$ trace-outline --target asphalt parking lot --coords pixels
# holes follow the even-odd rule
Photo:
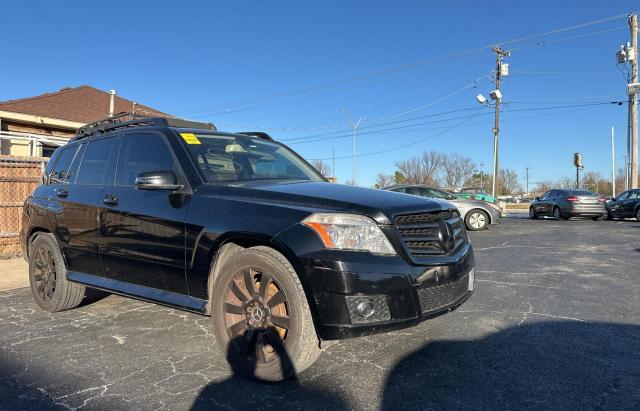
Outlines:
[[[327,349],[317,363],[295,380],[279,384],[258,384],[235,377],[215,345],[208,318],[122,297],[97,295],[81,308],[53,315],[40,311],[32,301],[28,288],[0,292],[0,409],[216,409],[220,408],[357,409],[484,409],[507,408],[530,409],[596,408],[601,409],[640,409],[640,222],[609,222],[506,219],[486,232],[471,233],[477,261],[476,294],[458,310],[409,330],[344,341]]]

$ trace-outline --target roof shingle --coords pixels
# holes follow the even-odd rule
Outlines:
[[[0,102],[0,110],[18,113],[35,115],[84,123],[89,123],[107,117],[109,110],[110,94],[87,85],[83,85],[75,88],[64,88],[57,92],[47,93],[37,96]],[[115,101],[114,113],[125,112],[131,112],[133,108],[133,101],[116,96]],[[144,115],[161,116],[169,117],[169,114],[140,104],[136,104],[136,112]]]

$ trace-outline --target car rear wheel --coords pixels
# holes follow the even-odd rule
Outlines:
[[[556,220],[560,220],[562,216],[561,213],[561,212],[559,207],[554,207],[553,212],[553,218]]]
[[[255,247],[238,252],[226,262],[215,282],[212,298],[211,312],[216,340],[235,373],[244,377],[265,381],[280,381],[304,370],[314,363],[320,354],[319,343],[305,294],[295,270],[283,255],[268,247]]]
[[[536,213],[535,212],[533,207],[530,207],[529,210],[529,218],[532,219],[537,219],[538,217]]]
[[[605,219],[609,221],[613,220],[614,217],[613,216],[611,212],[607,211],[606,213],[605,211]]]
[[[639,221],[640,223],[640,209],[639,207],[636,211],[635,215],[638,222]]]
[[[472,209],[466,214],[465,219],[465,224],[468,230],[473,231],[477,231],[485,229],[489,223],[489,216],[484,210],[478,209]]]
[[[66,277],[67,272],[63,258],[54,235],[47,233],[42,233],[35,238],[31,245],[29,255],[29,277],[31,290],[36,303],[43,309],[49,312],[59,312],[77,307],[82,301],[85,295],[85,286],[68,281]]]

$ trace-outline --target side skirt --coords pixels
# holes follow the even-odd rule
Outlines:
[[[176,293],[139,285],[88,274],[70,271],[66,273],[68,280],[86,285],[90,287],[99,289],[117,294],[181,309],[204,315],[206,306],[208,302],[204,300]]]

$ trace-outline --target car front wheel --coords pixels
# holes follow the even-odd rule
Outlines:
[[[530,207],[529,212],[529,218],[532,219],[537,219],[538,217],[533,207]]]
[[[478,231],[486,228],[489,223],[489,217],[487,213],[483,210],[478,209],[474,209],[469,211],[465,217],[465,224],[468,230],[473,231]]]
[[[640,209],[639,207],[636,211],[636,217],[637,221],[639,221],[640,223]]]
[[[215,280],[211,303],[211,312],[216,340],[225,355],[235,374],[248,378],[266,381],[278,381],[291,377],[307,368],[315,362],[320,353],[319,343],[305,294],[295,270],[284,256],[271,248],[261,246],[245,249],[232,256],[223,266],[219,277]]]

